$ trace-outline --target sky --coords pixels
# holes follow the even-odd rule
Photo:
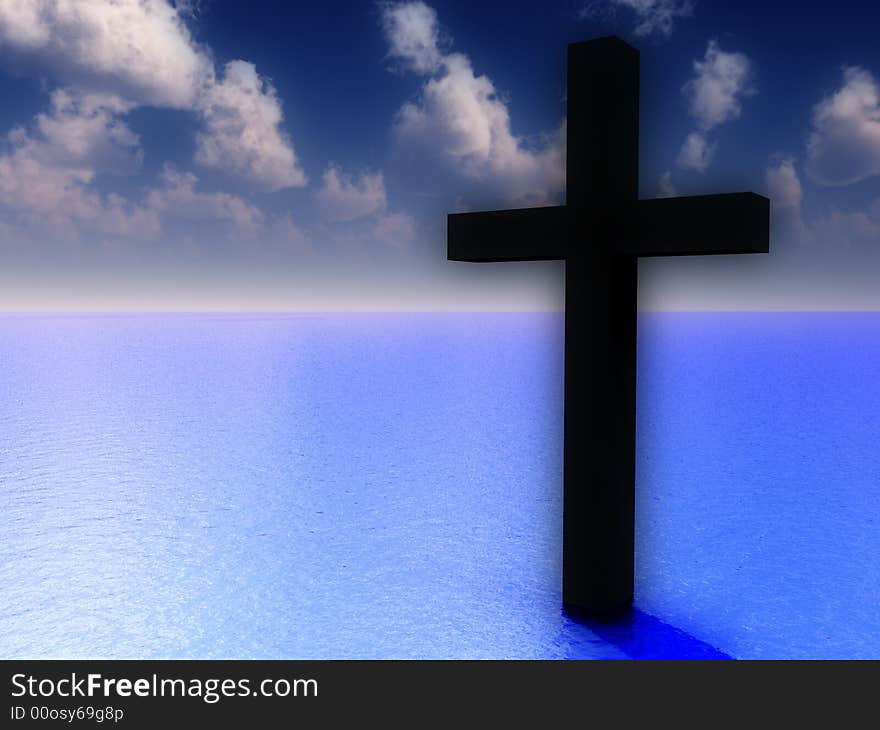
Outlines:
[[[564,203],[566,43],[615,33],[641,50],[640,195],[646,197],[754,190],[772,198],[771,254],[641,260],[639,306],[646,310],[880,310],[880,6],[841,0],[833,4],[698,0],[614,0],[351,2],[197,0],[0,0],[0,311],[92,311],[559,310],[564,305],[563,262],[469,264],[446,261],[445,228],[447,212]]]

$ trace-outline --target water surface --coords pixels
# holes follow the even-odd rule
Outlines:
[[[563,328],[561,314],[383,315],[5,316],[0,323],[0,654],[7,657],[588,658],[667,655],[761,657],[880,656],[880,525],[880,422],[880,317],[873,315],[645,315],[640,324],[636,617],[614,631],[575,624],[560,613]]]

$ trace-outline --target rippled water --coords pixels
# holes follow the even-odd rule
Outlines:
[[[559,614],[562,428],[562,320],[560,315],[3,316],[0,328],[0,655],[70,657],[615,657],[655,655],[734,656],[880,656],[878,539],[880,317],[847,315],[648,315],[641,321],[639,407],[638,613],[632,625],[608,630],[575,624]]]
[[[637,550],[638,554],[637,601],[642,608],[740,658],[880,658],[880,313],[644,315],[641,321],[639,382]]]

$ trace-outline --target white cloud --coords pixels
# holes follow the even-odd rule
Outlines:
[[[769,167],[767,173],[767,189],[775,207],[799,209],[802,201],[802,187],[793,160],[785,159]]]
[[[192,3],[173,4],[167,0],[0,0],[0,49],[48,69],[51,75],[83,94],[111,95],[125,100],[126,110],[142,106],[170,107],[192,111],[202,119],[205,129],[198,135],[196,161],[202,165],[225,170],[270,191],[304,185],[307,179],[299,166],[291,142],[283,132],[281,104],[272,85],[259,76],[254,66],[244,61],[233,61],[225,66],[223,78],[218,81],[210,53],[194,41],[183,18],[192,12]]]
[[[639,22],[633,32],[638,36],[646,36],[657,33],[667,36],[671,35],[677,20],[691,15],[695,4],[694,0],[611,0],[613,5],[629,8],[636,13]]]
[[[284,213],[273,218],[269,226],[269,233],[271,240],[289,247],[295,247],[300,254],[314,253],[310,240],[303,230],[294,223],[292,216],[288,213]]]
[[[671,171],[665,171],[661,176],[658,187],[658,197],[672,197],[677,195],[677,191],[672,181],[672,175]]]
[[[380,218],[374,228],[374,234],[377,239],[388,244],[402,249],[415,239],[416,231],[416,223],[412,217],[403,213],[391,213]]]
[[[512,132],[509,111],[488,75],[476,75],[468,57],[459,52],[440,56],[439,61],[429,70],[423,62],[418,65],[425,73],[432,72],[417,101],[405,104],[399,111],[395,121],[395,134],[400,142],[418,150],[426,156],[438,155],[459,172],[474,179],[492,183],[506,200],[521,204],[545,202],[554,198],[563,187],[564,167],[564,125],[554,133],[545,137],[537,147],[531,147]],[[385,16],[415,4],[386,6]],[[436,16],[431,15],[432,22],[436,28]],[[388,38],[393,48],[394,38]]]
[[[152,211],[131,203],[116,194],[102,195],[88,186],[94,175],[93,170],[52,164],[31,153],[35,151],[27,142],[17,147],[11,154],[0,157],[0,206],[6,208],[4,216],[6,225],[15,227],[26,234],[47,233],[73,239],[82,231],[122,236],[134,235],[138,237],[156,235],[160,226],[158,218]]]
[[[82,232],[143,239],[158,236],[164,222],[199,221],[221,221],[231,224],[240,233],[255,233],[264,222],[264,215],[259,209],[236,196],[221,192],[207,193],[196,190],[197,177],[166,165],[162,173],[160,186],[149,190],[141,203],[128,201],[116,194],[101,195],[94,187],[95,179],[102,173],[131,172],[140,164],[141,154],[138,137],[116,116],[127,111],[127,104],[112,96],[76,93],[65,89],[52,93],[52,112],[36,116],[33,131],[17,128],[7,136],[8,152],[0,156],[0,208],[4,219],[26,237],[51,235],[75,238]]]
[[[771,202],[772,237],[778,242],[790,241],[810,244],[814,246],[854,247],[867,247],[872,250],[880,250],[880,197],[864,209],[844,210],[834,207],[830,211],[804,219],[803,188],[795,161],[791,159],[783,159],[773,162],[767,169],[766,186]]]
[[[771,202],[772,221],[776,231],[784,236],[791,236],[798,240],[805,237],[807,230],[803,220],[801,207],[803,195],[802,185],[794,161],[790,159],[784,159],[771,164],[768,168],[766,176],[766,186]]]
[[[197,135],[196,161],[204,166],[218,168],[237,174],[269,191],[273,191],[288,187],[300,187],[306,185],[306,177],[299,166],[292,145],[280,128],[283,117],[280,102],[273,86],[259,76],[253,64],[242,61],[233,61],[226,65],[222,81],[213,85],[206,93],[200,104],[205,123],[205,130]]]
[[[416,222],[411,216],[400,212],[386,212],[387,198],[382,172],[364,171],[356,175],[347,173],[334,164],[323,173],[323,185],[316,195],[318,207],[325,218],[335,222],[348,222],[365,219],[370,227],[357,227],[341,237],[350,241],[359,241],[362,245],[364,236],[372,235],[373,240],[398,248],[404,248],[414,240],[416,233]]]
[[[371,215],[384,210],[386,205],[386,194],[382,172],[364,172],[357,176],[348,174],[332,164],[323,174],[323,185],[316,195],[317,201],[325,217],[334,221],[349,221]]]
[[[54,229],[72,237],[80,229],[115,235],[150,235],[158,231],[159,221],[152,211],[125,201],[117,194],[101,195],[90,187],[99,172],[117,173],[134,171],[140,163],[141,151],[138,138],[116,115],[127,110],[126,104],[112,95],[82,95],[66,89],[53,92],[51,112],[37,115],[33,131],[16,128],[7,137],[8,151],[0,157],[0,203],[7,223],[42,231]]]
[[[51,71],[69,83],[89,85],[97,82],[124,95],[150,104],[180,108],[192,108],[203,86],[212,79],[213,65],[207,53],[197,46],[175,7],[164,0],[0,0],[0,46],[24,57],[50,67]]]
[[[418,73],[429,73],[434,71],[440,66],[442,55],[439,49],[439,30],[436,11],[421,1],[386,5],[382,15],[382,26],[389,44],[389,56],[402,60],[407,68]]]
[[[695,77],[687,83],[683,90],[690,102],[690,113],[696,119],[703,130],[707,131],[740,115],[742,96],[751,93],[747,85],[750,75],[751,63],[743,53],[730,53],[721,50],[714,40],[709,42],[704,58],[694,62]]]
[[[223,192],[206,193],[195,190],[198,179],[193,173],[181,171],[171,165],[165,165],[160,177],[161,186],[150,191],[147,196],[147,204],[150,209],[179,220],[184,219],[192,221],[208,220],[230,222],[240,233],[254,234],[265,221],[264,214],[257,208],[239,197]]]
[[[880,199],[878,199],[865,211],[843,211],[835,209],[825,216],[811,222],[809,230],[810,239],[817,244],[825,246],[845,247],[866,246],[872,250],[880,250]]]
[[[129,173],[136,171],[142,160],[143,154],[138,136],[130,129],[120,117],[130,109],[130,104],[113,95],[93,93],[82,94],[68,89],[59,89],[50,94],[51,112],[38,114],[35,121],[44,141],[40,147],[44,158],[48,155],[54,163],[83,164],[102,172]]]
[[[694,77],[686,83],[682,90],[689,101],[689,113],[697,121],[698,129],[688,135],[679,154],[678,162],[681,166],[703,172],[708,168],[711,163],[716,147],[707,137],[707,133],[724,123],[740,116],[742,109],[742,98],[755,92],[749,85],[751,74],[751,62],[745,54],[724,52],[713,39],[708,45],[704,58],[694,62]]]
[[[809,137],[807,145],[807,171],[814,181],[823,185],[847,185],[880,174],[880,88],[871,73],[861,68],[851,67],[844,69],[843,86],[816,106],[813,115],[813,130]]]
[[[709,167],[714,156],[716,145],[708,141],[705,135],[700,132],[694,131],[689,134],[682,146],[677,161],[680,167],[694,170],[700,172],[705,172]]]

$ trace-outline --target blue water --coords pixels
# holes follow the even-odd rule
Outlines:
[[[880,657],[880,315],[649,314],[640,319],[636,614],[615,628],[577,624],[560,613],[563,318],[554,314],[0,317],[0,657],[560,658],[692,657]]]

